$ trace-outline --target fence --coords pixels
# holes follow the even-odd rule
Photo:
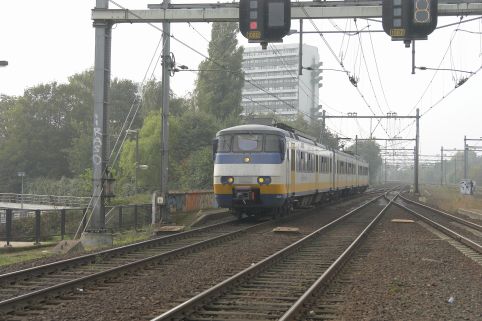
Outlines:
[[[78,207],[84,207],[88,205],[91,197],[60,196],[50,195],[22,194],[6,193],[0,193],[0,202],[9,203],[17,203],[49,205],[55,206]]]
[[[6,240],[7,244],[12,241],[33,241],[36,245],[42,241],[56,239],[73,238],[81,223],[82,230],[86,227],[87,219],[84,215],[87,209],[70,209],[24,211],[9,209],[0,210],[0,239]],[[106,207],[106,211],[109,215],[106,224],[107,229],[113,232],[120,231],[127,229],[136,229],[151,223],[151,204],[142,204],[138,205],[131,205],[111,207]]]
[[[7,244],[12,241],[32,241],[37,244],[42,241],[56,239],[73,238],[80,224],[83,231],[87,223],[86,218],[89,215],[84,215],[87,210],[86,208],[68,208],[66,209],[42,210],[28,210],[0,209],[0,240],[6,240]],[[127,229],[136,229],[151,223],[152,208],[152,204],[140,204],[136,205],[125,205],[112,207],[106,206],[106,228],[113,232],[121,231]],[[202,209],[213,208],[218,207],[212,191],[194,191],[189,193],[181,192],[173,192],[169,194],[169,204],[171,213],[182,212],[190,212]]]

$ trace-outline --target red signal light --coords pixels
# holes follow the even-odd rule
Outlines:
[[[250,24],[250,30],[256,30],[257,28],[257,22],[255,21],[251,21]]]

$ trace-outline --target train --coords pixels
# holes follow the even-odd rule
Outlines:
[[[246,216],[259,216],[270,212],[275,217],[288,216],[294,208],[311,206],[335,198],[365,191],[369,183],[369,164],[359,156],[327,148],[310,137],[284,124],[277,124],[273,126],[254,124],[246,124],[220,130],[213,141],[213,155],[214,165],[213,180],[214,194],[219,207],[231,209],[234,215],[240,218]]]

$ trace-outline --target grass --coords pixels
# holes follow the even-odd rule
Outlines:
[[[0,266],[8,265],[47,257],[53,255],[50,251],[53,247],[60,239],[59,237],[54,237],[49,243],[43,242],[41,247],[36,246],[32,246],[20,248],[0,248]],[[120,232],[114,233],[113,238],[113,246],[117,247],[147,240],[152,236],[152,226],[147,226],[137,230],[127,230]],[[175,224],[189,226],[197,217],[197,212],[192,212],[190,213],[173,213],[173,217]]]
[[[150,238],[152,234],[152,228],[149,226],[144,229],[140,230],[129,230],[123,231],[119,233],[115,233],[113,242],[114,247],[122,246],[125,245],[142,241],[146,240]]]
[[[470,195],[461,195],[458,189],[454,187],[448,186],[423,186],[422,191],[422,195],[426,198],[428,203],[437,204],[439,207],[448,211],[456,211],[460,208],[467,209],[482,209],[482,197],[480,194]]]
[[[3,266],[17,263],[22,262],[43,258],[53,255],[53,253],[47,251],[52,248],[50,244],[48,247],[36,247],[33,249],[30,247],[26,249],[14,249],[10,248],[6,249],[2,249],[0,252],[0,266]]]

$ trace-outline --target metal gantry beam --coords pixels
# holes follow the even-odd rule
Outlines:
[[[184,4],[170,5],[168,9],[164,9],[161,4],[155,4],[149,5],[147,10],[110,9],[98,8],[92,10],[92,20],[107,20],[117,23],[128,23],[163,22],[167,21],[172,22],[204,22],[227,21],[238,21],[239,15],[238,3],[209,3],[207,4]],[[312,2],[292,2],[291,7],[291,18],[295,20],[304,19],[373,18],[378,18],[382,17],[382,1],[316,1]],[[438,16],[455,16],[482,15],[482,1],[453,1],[439,1],[438,10]]]
[[[357,115],[340,115],[342,116],[326,115],[328,116],[323,116],[327,119],[416,119],[416,116],[393,116],[387,115],[377,116],[375,115],[371,116],[361,115],[363,116]]]

